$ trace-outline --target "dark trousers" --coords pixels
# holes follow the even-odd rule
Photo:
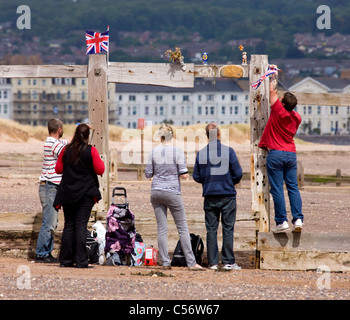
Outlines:
[[[205,197],[204,202],[205,222],[207,233],[207,247],[208,261],[210,265],[217,265],[219,261],[219,256],[217,238],[217,232],[221,215],[223,239],[221,255],[222,263],[225,264],[235,264],[235,258],[233,248],[234,226],[236,218],[236,199],[230,198]]]
[[[88,259],[86,246],[87,230],[87,226],[88,222],[94,202],[91,197],[84,196],[79,202],[63,205],[64,216],[65,220],[61,243],[61,247],[59,259],[61,265],[68,266],[72,266],[75,262],[77,267],[88,267]]]

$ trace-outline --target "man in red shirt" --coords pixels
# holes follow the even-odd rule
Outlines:
[[[295,143],[293,139],[301,122],[301,116],[293,110],[297,104],[297,99],[292,93],[286,92],[281,102],[278,98],[277,89],[277,78],[272,78],[270,82],[270,93],[271,113],[258,146],[268,151],[267,162],[267,170],[270,186],[270,192],[273,197],[275,212],[275,217],[276,227],[272,232],[279,233],[289,230],[283,186],[285,181],[288,192],[291,210],[293,218],[292,220],[294,232],[301,232],[303,225],[302,202],[298,186],[297,177],[297,160]]]

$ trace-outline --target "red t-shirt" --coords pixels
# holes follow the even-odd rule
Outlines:
[[[271,112],[266,126],[263,132],[259,145],[260,148],[267,149],[267,148],[277,150],[292,152],[296,152],[295,144],[293,139],[296,133],[301,122],[301,116],[297,112],[293,111],[289,112],[283,106],[279,98],[271,107]]]

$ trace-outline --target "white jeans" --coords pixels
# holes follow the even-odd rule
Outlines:
[[[169,209],[172,215],[180,237],[181,245],[188,267],[192,267],[196,265],[196,261],[192,249],[190,237],[183,203],[181,195],[169,192],[158,190],[151,190],[151,203],[153,207],[157,221],[157,233],[159,254],[161,258],[163,266],[170,266],[171,262],[168,251],[167,226],[167,209]]]

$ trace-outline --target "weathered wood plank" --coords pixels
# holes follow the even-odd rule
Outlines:
[[[186,64],[186,70],[182,71],[181,65],[177,64],[167,63],[162,64],[158,63],[134,63],[110,62],[108,69],[108,82],[121,83],[144,84],[184,88],[192,88],[194,81],[194,64]]]
[[[350,94],[334,93],[313,93],[295,92],[291,92],[297,97],[298,101],[298,105],[307,105],[328,106],[350,106]],[[283,91],[278,93],[282,97],[284,93]]]
[[[260,269],[269,270],[315,270],[322,266],[327,266],[331,272],[350,272],[350,253],[317,252],[297,251],[260,251]]]
[[[64,78],[87,78],[87,65],[0,65],[0,78],[57,78],[61,77]]]
[[[306,233],[308,232],[296,233],[290,232],[277,234],[264,232],[259,232],[257,250],[264,251],[307,251],[330,252],[346,252],[350,253],[350,234],[328,233]]]
[[[252,201],[252,212],[259,212],[260,222],[259,231],[269,231],[269,219],[270,207],[269,184],[267,175],[266,160],[267,152],[258,147],[262,134],[268,120],[269,114],[269,85],[268,81],[263,81],[257,90],[250,88],[250,117],[251,139],[251,179]],[[266,71],[268,67],[268,57],[264,55],[252,55],[250,69],[250,82],[252,83],[258,80]]]
[[[109,151],[108,104],[107,81],[107,68],[106,57],[103,55],[89,55],[88,80],[88,91],[89,113],[89,118],[91,126],[94,128],[94,132],[92,140],[92,145],[96,147],[105,165],[105,171],[101,178],[99,176],[100,188],[102,199],[96,206],[98,213],[106,213],[110,205],[109,196]]]

